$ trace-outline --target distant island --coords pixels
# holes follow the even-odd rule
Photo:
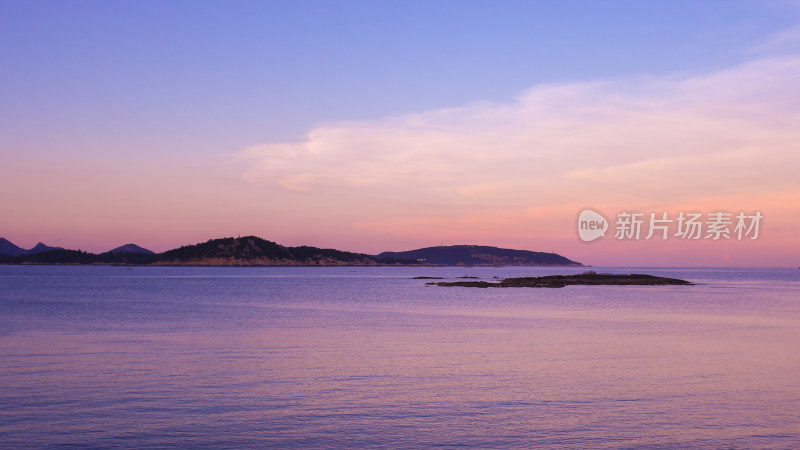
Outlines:
[[[645,274],[606,274],[589,271],[580,274],[543,276],[539,277],[521,277],[504,279],[496,282],[480,281],[427,282],[426,285],[433,285],[449,287],[506,288],[511,287],[558,288],[570,285],[691,285],[692,283],[680,279],[661,277]]]
[[[502,266],[506,265],[521,266],[583,266],[582,264],[571,260],[555,253],[539,252],[473,245],[455,245],[451,246],[428,247],[415,250],[396,252],[383,252],[376,256],[380,258],[392,258],[411,259],[431,265],[458,266]]]
[[[581,264],[556,254],[482,246],[464,245],[432,247],[402,252],[385,252],[375,255],[306,246],[288,247],[254,236],[212,239],[205,242],[156,253],[134,244],[127,244],[99,254],[47,246],[40,243],[31,250],[25,250],[0,237],[0,264],[108,264],[133,265],[218,266],[336,266],[421,265],[443,266],[458,265],[530,265],[581,266]]]

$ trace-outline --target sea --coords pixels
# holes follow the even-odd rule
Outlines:
[[[419,448],[442,447],[521,448],[800,448],[800,271],[796,269],[736,268],[591,268],[598,272],[651,274],[689,280],[692,286],[569,286],[562,288],[477,288],[429,286],[423,276],[452,281],[468,277],[489,281],[510,277],[579,273],[587,268],[549,267],[168,267],[82,266],[0,266],[0,448]]]

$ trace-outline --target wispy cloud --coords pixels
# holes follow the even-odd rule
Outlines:
[[[795,26],[771,35],[750,49],[751,52],[759,54],[771,54],[785,52],[797,52],[800,47],[800,26]]]
[[[800,57],[767,58],[713,73],[535,86],[507,104],[480,103],[377,120],[325,124],[312,129],[303,142],[262,144],[245,149],[243,155],[252,164],[246,174],[250,180],[271,186],[274,192],[304,193],[309,202],[321,197],[344,206],[363,205],[363,210],[351,213],[349,221],[362,227],[372,225],[397,234],[411,228],[457,223],[478,229],[523,211],[565,210],[590,204],[638,208],[696,203],[711,199],[767,199],[776,194],[800,193],[800,182],[796,174],[800,164]]]

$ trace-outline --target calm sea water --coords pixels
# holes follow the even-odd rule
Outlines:
[[[593,269],[621,273],[639,272],[682,278],[698,283],[694,286],[572,286],[561,289],[482,289],[429,287],[414,275],[485,278],[577,272],[583,269],[529,268],[165,268],[0,266],[0,448],[61,447],[420,447],[439,446],[510,447],[688,447],[787,448],[800,446],[800,269]]]

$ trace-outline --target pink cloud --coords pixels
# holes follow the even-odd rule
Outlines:
[[[309,196],[298,207],[313,207],[323,197],[339,206],[342,216],[331,220],[350,223],[354,228],[406,238],[409,243],[422,241],[549,242],[574,247],[573,217],[582,206],[593,205],[615,212],[624,209],[648,210],[717,209],[765,209],[775,230],[797,228],[800,218],[789,199],[800,195],[800,183],[795,173],[800,163],[800,57],[762,59],[717,73],[536,86],[508,104],[482,103],[379,120],[327,124],[311,130],[303,142],[257,145],[244,150],[243,157],[252,164],[245,177],[275,192],[301,191]],[[708,260],[713,264],[747,264],[745,257],[769,248],[749,245],[743,253],[708,246],[682,247],[669,261],[680,265],[680,254],[697,253],[690,261]],[[653,248],[642,244],[608,249],[605,257],[583,247],[575,247],[575,253],[614,264],[630,260],[660,262],[657,255],[641,258]],[[794,236],[782,234],[782,246],[798,249],[800,243]],[[777,264],[795,264],[782,256]]]

